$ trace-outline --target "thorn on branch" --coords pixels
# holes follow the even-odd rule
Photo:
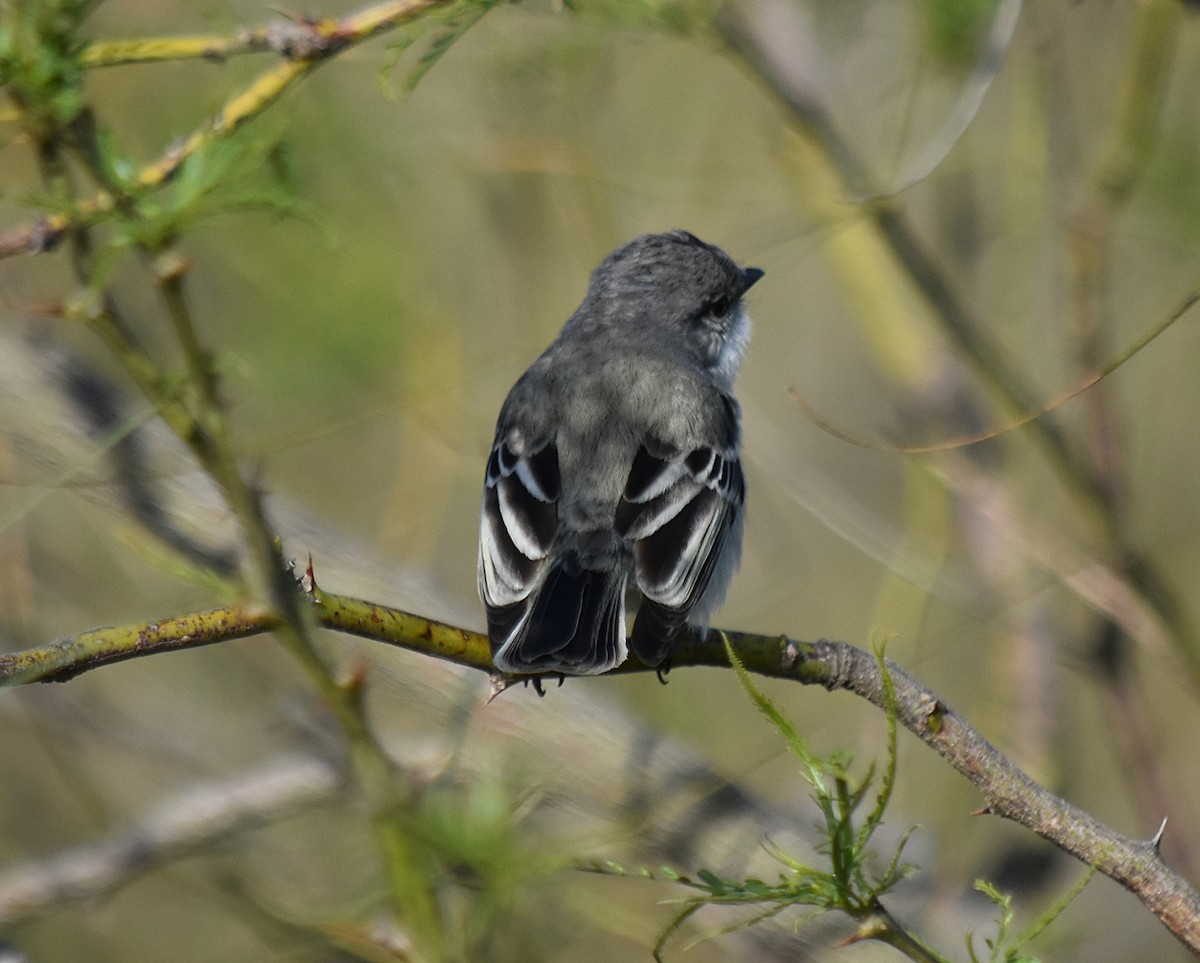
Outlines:
[[[1160,851],[1161,843],[1164,837],[1169,817],[1164,817],[1158,829],[1149,842],[1157,855]]]
[[[489,675],[489,694],[487,699],[485,705],[489,704],[510,687],[514,681],[516,681],[497,672],[494,672]]]

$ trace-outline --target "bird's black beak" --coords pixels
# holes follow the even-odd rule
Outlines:
[[[738,295],[743,294],[759,280],[764,276],[764,271],[754,267],[749,267],[742,270],[742,281],[741,290]]]

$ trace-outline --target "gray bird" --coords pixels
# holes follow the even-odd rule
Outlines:
[[[601,674],[626,660],[625,606],[631,576],[641,600],[628,646],[645,666],[660,667],[687,621],[703,624],[722,599],[741,555],[745,486],[739,458],[741,411],[731,391],[751,329],[741,298],[764,272],[738,266],[726,253],[684,231],[644,235],[613,251],[593,272],[586,297],[549,347],[516,382],[502,407],[485,475],[477,575],[494,663],[504,673]]]

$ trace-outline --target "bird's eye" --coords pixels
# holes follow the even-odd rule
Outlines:
[[[714,300],[710,305],[709,312],[712,317],[720,319],[725,317],[728,313],[730,309],[730,299],[724,295]]]

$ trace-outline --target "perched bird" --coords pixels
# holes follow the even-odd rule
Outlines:
[[[684,231],[644,235],[611,252],[593,272],[586,297],[549,347],[516,382],[503,405],[485,475],[478,566],[479,591],[485,606],[494,665],[503,673],[601,674],[626,660],[626,596],[640,601],[629,645],[642,664],[658,668],[668,657],[674,641],[688,620],[703,624],[722,599],[741,555],[745,485],[739,458],[741,412],[731,390],[751,329],[741,298],[764,272],[738,266],[725,252]]]

